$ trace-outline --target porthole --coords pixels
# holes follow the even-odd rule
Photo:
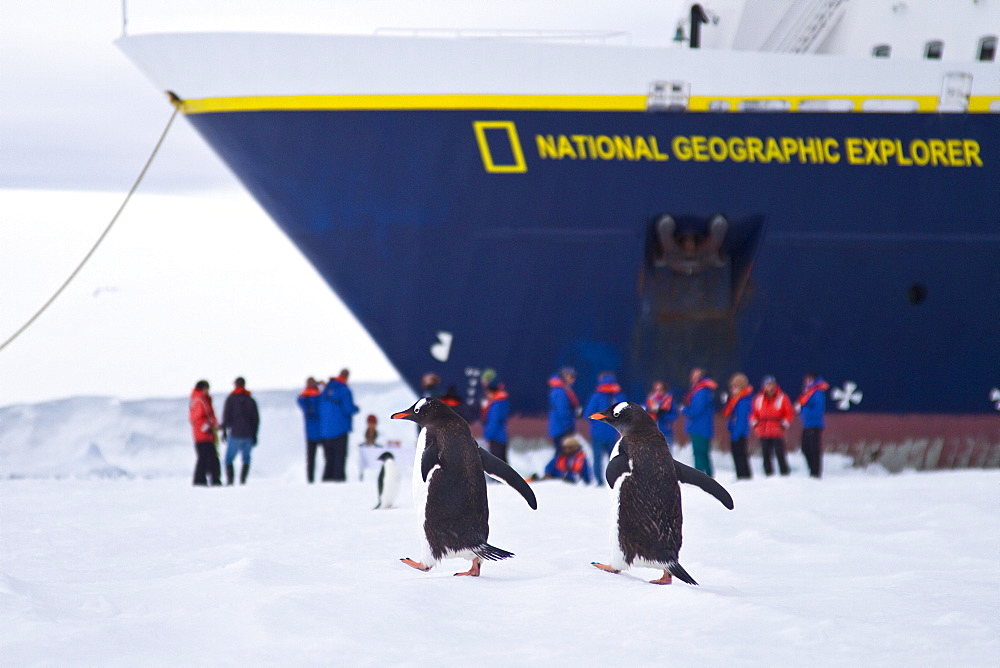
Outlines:
[[[997,36],[987,36],[979,40],[979,48],[977,58],[980,61],[995,61],[998,42]]]

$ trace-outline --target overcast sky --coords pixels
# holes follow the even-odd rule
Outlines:
[[[352,367],[357,379],[388,380],[398,377],[378,349],[310,266],[245,192],[182,118],[178,118],[145,181],[105,242],[71,286],[33,326],[0,353],[0,405],[87,394],[135,398],[184,395],[198,378],[208,378],[217,391],[227,391],[234,376],[245,375],[251,388],[296,388],[307,375],[333,375],[343,366]],[[116,211],[152,149],[173,108],[112,44],[122,30],[120,1],[42,0],[0,3],[0,342],[4,341],[40,307],[79,262]],[[131,29],[142,29],[141,2],[129,3]],[[191,10],[194,3],[174,3],[177,11]]]
[[[247,194],[183,118],[178,118],[136,197],[85,269],[37,323],[0,353],[0,405],[93,394],[131,398],[184,395],[198,378],[208,378],[218,393],[228,390],[235,375],[246,375],[250,389],[298,387],[307,375],[333,375],[343,366],[351,367],[356,380],[391,380],[399,377],[380,351],[305,260]],[[165,98],[112,44],[124,30],[121,0],[33,0],[0,2],[0,344],[38,309],[80,261],[117,209],[173,111]],[[626,17],[651,34],[672,30],[662,1],[625,0],[612,6],[585,0],[573,6],[558,0],[436,0],[432,3],[397,0],[284,0],[277,2],[215,0],[129,0],[126,6],[128,34],[176,30],[268,30],[369,33],[379,27],[499,27],[517,29],[623,29]]]
[[[0,187],[126,190],[171,112],[166,100],[112,44],[123,32],[122,0],[10,0],[0,3],[0,141]],[[672,32],[671,19],[662,14],[672,0],[621,0],[609,8],[597,0],[436,0],[421,2],[402,0],[286,0],[267,2],[240,0],[126,0],[127,29],[130,34],[176,30],[253,30],[369,33],[379,27],[477,27],[591,29],[625,29],[629,20],[636,40]],[[175,128],[143,190],[147,192],[175,192],[185,189],[232,186],[233,180],[185,122]]]
[[[370,33],[380,27],[555,29],[630,31],[634,42],[659,40],[672,31],[676,19],[666,7],[684,5],[674,0],[620,0],[611,7],[599,0],[337,0],[125,0],[7,0],[0,5],[0,188],[127,190],[172,111],[164,96],[112,44],[126,30],[131,34],[180,30],[220,31],[225,30]],[[175,126],[143,188],[143,192],[177,192],[235,187],[233,178],[185,121]]]

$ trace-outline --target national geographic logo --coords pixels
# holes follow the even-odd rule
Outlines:
[[[538,161],[558,161],[663,162],[674,160],[684,163],[727,162],[755,164],[787,164],[922,167],[984,167],[979,141],[968,138],[935,138],[845,137],[729,136],[676,135],[663,141],[653,135],[536,134],[534,140]],[[514,121],[475,121],[473,125],[485,171],[489,173],[526,173],[528,168]]]
[[[514,122],[510,121],[474,121],[473,126],[485,170],[490,173],[523,173],[527,171],[527,166]]]

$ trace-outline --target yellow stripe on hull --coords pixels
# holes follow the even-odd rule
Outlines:
[[[362,110],[496,110],[640,112],[647,110],[647,97],[638,95],[443,95],[325,95],[226,97],[187,100],[180,103],[183,114],[194,114],[255,111]],[[811,103],[837,105],[836,111],[863,111],[868,103],[911,104],[915,113],[935,113],[939,99],[935,96],[764,96],[745,97],[725,96],[690,96],[688,111],[703,112],[711,111],[738,112],[743,107],[756,107],[759,111],[762,105],[785,103],[785,110],[791,112],[805,111]],[[981,96],[970,98],[968,113],[988,113],[1000,110],[1000,97]]]

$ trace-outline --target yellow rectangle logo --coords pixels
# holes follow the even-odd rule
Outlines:
[[[487,173],[523,173],[527,171],[527,166],[514,122],[510,121],[474,121],[473,126],[484,167]]]

